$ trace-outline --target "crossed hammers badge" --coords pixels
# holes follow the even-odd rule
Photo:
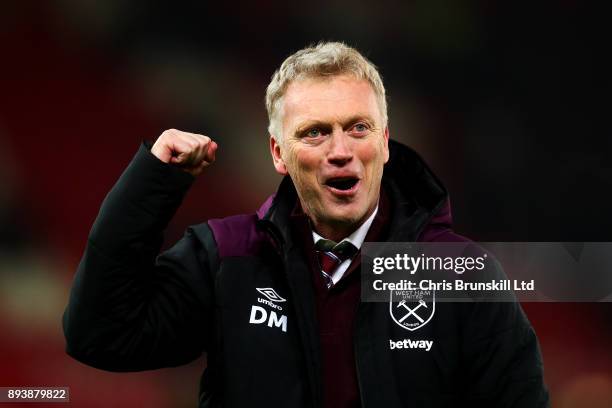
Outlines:
[[[393,293],[391,293],[390,306],[390,314],[395,323],[407,330],[413,331],[427,324],[432,318],[435,311],[435,297],[431,299],[431,302],[427,302],[422,298],[411,300],[405,298],[397,303],[393,302]],[[411,306],[409,305],[416,303],[416,306]]]
[[[397,305],[398,309],[400,307],[404,307],[408,312],[398,321],[401,323],[405,320],[410,316],[412,315],[413,316],[422,323],[424,323],[424,319],[422,319],[419,315],[415,313],[419,308],[423,307],[427,308],[427,306],[426,302],[421,299],[420,299],[418,304],[416,307],[412,308],[408,307],[405,300],[403,300]]]

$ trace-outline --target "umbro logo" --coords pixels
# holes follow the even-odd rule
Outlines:
[[[252,305],[250,314],[249,323],[257,325],[266,323],[269,328],[275,327],[280,328],[283,333],[287,331],[287,315],[278,314],[273,310],[268,310],[263,307],[255,305]],[[287,300],[282,297],[272,288],[255,288],[259,293],[263,295],[266,299],[259,297],[257,298],[257,302],[268,306],[281,312],[284,309],[276,303],[284,302]]]
[[[263,295],[268,299],[271,301],[276,302],[284,302],[287,300],[276,293],[276,291],[272,288],[256,288],[257,291]]]

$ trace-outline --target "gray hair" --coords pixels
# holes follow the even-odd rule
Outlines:
[[[266,90],[265,102],[269,120],[268,132],[280,142],[282,130],[281,122],[283,97],[290,83],[298,80],[316,78],[326,78],[346,74],[352,75],[356,78],[367,80],[371,85],[377,97],[383,121],[383,127],[387,126],[387,111],[386,92],[380,75],[375,65],[355,49],[340,42],[322,42],[300,50],[286,58],[279,69],[275,72]]]

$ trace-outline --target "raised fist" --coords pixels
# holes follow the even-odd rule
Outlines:
[[[170,129],[163,132],[151,148],[151,153],[164,162],[174,165],[195,176],[197,176],[202,173],[203,169],[214,162],[217,148],[217,144],[208,137],[203,135],[185,132],[174,129]]]

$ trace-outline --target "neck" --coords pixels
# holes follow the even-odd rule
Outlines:
[[[320,235],[324,238],[337,242],[341,241],[355,231],[360,226],[342,227],[338,226],[322,225],[318,225],[318,226],[313,223],[313,229]]]
[[[313,230],[322,237],[336,242],[340,242],[358,229],[373,213],[376,207],[375,206],[369,210],[366,215],[362,217],[359,221],[352,223],[345,223],[339,222],[331,223],[317,222],[311,218],[311,222]]]

